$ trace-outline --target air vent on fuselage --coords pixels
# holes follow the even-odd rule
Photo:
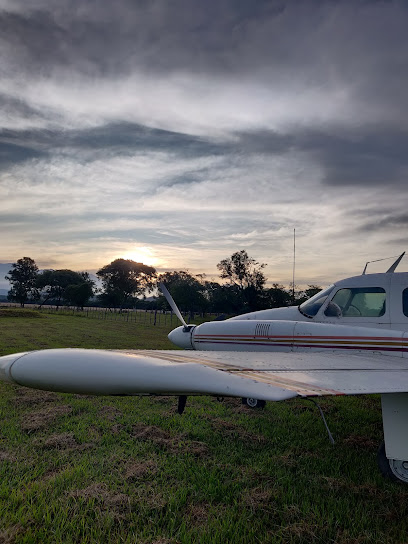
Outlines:
[[[269,332],[270,324],[268,323],[257,323],[255,329],[255,336],[268,336]]]

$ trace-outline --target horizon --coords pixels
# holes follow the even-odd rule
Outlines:
[[[323,288],[336,281],[349,277],[361,275],[366,264],[368,264],[366,274],[384,273],[393,263],[400,256],[396,255],[369,262],[362,263],[361,269],[355,273],[351,273],[347,275],[334,277],[331,281],[324,283],[319,283],[315,281],[305,282],[302,283],[298,281],[298,277],[295,273],[295,285],[298,290],[302,290],[312,285],[317,285]],[[268,265],[263,271],[267,279],[265,288],[269,288],[274,284],[280,284],[287,289],[291,289],[292,277],[285,282],[278,280],[268,275]],[[408,257],[404,255],[395,272],[408,272]],[[227,280],[223,282],[218,271],[213,274],[205,274],[207,281],[215,281],[221,284],[227,282]],[[180,270],[185,270],[192,275],[202,274],[202,271],[193,272],[182,268],[174,269],[161,269],[155,267],[158,275],[169,271]],[[98,269],[76,269],[66,266],[57,269],[68,269],[80,272],[85,271],[97,278],[96,273]],[[4,285],[9,285],[9,282],[0,276],[0,289],[8,289]],[[50,267],[42,266],[34,259],[40,271],[52,268]],[[6,266],[12,265],[12,262],[8,263],[4,263],[0,262],[0,270]],[[407,264],[403,263],[406,258]],[[103,266],[110,263],[104,263]]]

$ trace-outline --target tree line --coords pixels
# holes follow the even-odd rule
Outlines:
[[[237,314],[269,308],[299,304],[320,290],[319,286],[311,285],[305,290],[294,290],[273,282],[272,287],[266,288],[267,277],[264,272],[265,263],[260,263],[248,255],[247,250],[241,250],[220,261],[217,265],[223,283],[208,280],[204,274],[193,275],[185,270],[166,272],[159,275],[153,267],[127,259],[117,259],[99,269],[96,273],[102,285],[98,289],[88,272],[76,272],[68,269],[40,271],[34,260],[28,257],[19,258],[5,277],[12,284],[7,299],[18,303],[23,307],[27,302],[37,303],[41,306],[45,304],[66,305],[82,308],[89,304],[112,308],[140,308],[169,309],[167,302],[160,293],[151,300],[145,298],[148,293],[156,292],[158,284],[162,282],[166,285],[180,309],[185,312]]]

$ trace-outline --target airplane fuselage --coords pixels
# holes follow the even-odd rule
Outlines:
[[[380,352],[400,356],[406,356],[408,336],[408,273],[383,273],[357,276],[338,281],[299,306],[284,307],[248,313],[220,322],[208,322],[197,326],[179,327],[169,334],[169,339],[177,346],[185,349],[239,351],[304,351],[344,350]]]
[[[183,327],[178,327],[169,334],[169,338],[172,342],[180,347],[202,351],[258,351],[262,352],[273,351],[287,352],[292,351],[318,351],[337,350],[381,353],[401,357],[408,357],[408,332],[360,327],[340,327],[330,324],[321,324],[297,321],[252,320],[230,321],[220,322],[208,322],[191,328],[189,332],[185,332]]]

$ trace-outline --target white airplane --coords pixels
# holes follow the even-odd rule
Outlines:
[[[408,273],[394,273],[402,254],[385,274],[365,274],[337,282],[298,307],[280,308],[246,314],[220,322],[208,322],[197,326],[187,325],[166,288],[162,286],[163,293],[183,324],[169,334],[169,339],[183,350],[111,350],[55,349],[26,352],[0,357],[0,379],[23,386],[52,391],[101,395],[174,395],[179,397],[178,412],[183,413],[187,395],[210,395],[218,397],[239,397],[259,402],[283,400],[299,396],[304,398],[328,395],[381,394],[385,443],[379,449],[378,462],[383,475],[408,484],[408,364],[404,361],[408,356]]]

